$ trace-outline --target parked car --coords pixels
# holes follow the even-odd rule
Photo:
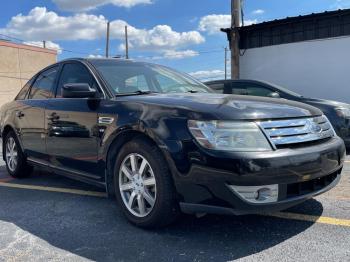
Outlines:
[[[331,125],[321,111],[311,106],[287,100],[218,94],[189,76],[159,65],[116,59],[70,59],[50,66],[36,74],[24,87],[13,101],[3,106],[0,112],[0,124],[3,141],[3,157],[6,162],[7,171],[14,177],[28,176],[33,166],[39,167],[105,188],[110,196],[115,195],[122,210],[129,221],[141,227],[157,227],[166,225],[175,220],[180,212],[191,213],[249,214],[286,209],[333,188],[339,181],[344,160],[345,149],[343,141],[336,135]]]
[[[312,98],[308,98],[277,85],[263,81],[251,80],[219,80],[207,82],[205,84],[212,88],[218,93],[256,96],[280,98],[291,100],[308,104],[318,108],[326,115],[333,126],[338,136],[339,136],[344,140],[347,147],[350,147],[350,105],[345,103],[321,99]]]

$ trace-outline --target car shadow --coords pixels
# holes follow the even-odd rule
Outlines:
[[[0,221],[12,224],[40,239],[49,245],[75,255],[96,261],[226,261],[245,257],[262,251],[272,247],[308,229],[313,223],[282,219],[265,216],[222,216],[210,215],[200,218],[184,215],[174,224],[166,228],[153,230],[144,230],[133,226],[126,221],[114,200],[68,194],[0,187]],[[323,211],[322,204],[316,200],[312,199],[298,206],[295,210],[319,217]],[[22,240],[12,239],[13,242],[25,241],[19,245],[25,248],[26,244],[24,237]],[[66,179],[65,184],[70,184],[72,180]]]

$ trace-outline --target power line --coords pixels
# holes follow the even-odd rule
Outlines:
[[[157,56],[158,55],[148,56],[138,56],[138,58],[143,59],[164,59],[174,57],[181,57],[184,55],[181,53],[177,53],[179,54],[164,54]],[[194,51],[193,56],[189,56],[191,57],[194,57],[198,55],[214,53],[217,53],[222,52],[222,49],[218,49],[216,50],[198,51]],[[181,52],[180,50],[179,52]]]
[[[184,55],[180,53],[176,53],[174,54],[167,54],[169,55],[164,54],[157,57],[156,55],[152,56],[140,56],[139,58],[149,59],[156,58],[163,59],[181,57]],[[194,56],[208,54],[214,53],[218,53],[222,52],[222,48],[219,49],[203,50],[198,51],[194,51]],[[78,51],[62,48],[58,48],[55,50],[71,53],[87,55],[91,55],[91,53],[84,52],[80,51]],[[19,38],[4,34],[0,34],[0,36],[15,40],[19,42],[27,42],[24,40]],[[0,74],[0,77],[5,78],[9,78],[23,80],[27,80],[29,79],[11,76],[1,76]],[[0,72],[1,73],[8,73],[6,74],[19,73],[17,72]],[[42,45],[36,44],[30,44],[33,46],[42,47]],[[207,65],[214,64],[214,60],[210,60],[210,64],[206,63]],[[37,71],[28,71],[26,72],[21,72],[24,73],[33,73]],[[215,62],[215,64],[219,64],[219,62]],[[46,44],[47,46],[47,41]]]
[[[73,53],[78,54],[90,55],[91,53],[84,52],[72,50],[61,48],[50,48],[48,49],[55,50],[65,52]],[[7,35],[3,34],[0,34],[0,36],[1,36],[18,41],[18,42],[22,42],[23,45],[23,42],[27,42],[23,39],[21,39]],[[43,46],[38,44],[33,44],[35,43],[31,44],[30,45],[30,46],[34,46],[43,48]]]
[[[207,50],[199,51],[195,51],[194,55],[208,54],[213,53],[217,53],[222,52],[222,49],[216,49],[212,50]],[[64,52],[74,53],[76,54],[91,55],[91,53],[78,51],[62,48],[52,49],[54,50],[58,50]],[[4,34],[0,34],[0,36],[6,37],[20,42],[26,42],[25,40]],[[167,55],[163,55],[163,57],[160,56],[160,58],[164,58],[179,57],[183,56],[183,54],[169,54]],[[157,56],[155,55],[153,56],[139,56],[139,58],[157,58]],[[33,46],[42,47],[42,45],[36,44],[30,44]]]

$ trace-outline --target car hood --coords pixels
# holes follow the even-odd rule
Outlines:
[[[145,109],[146,104],[156,110],[160,107],[166,107],[168,112],[172,112],[176,111],[178,116],[184,116],[184,114],[193,119],[209,119],[232,120],[251,120],[285,118],[293,118],[320,115],[323,113],[318,109],[309,105],[289,100],[247,96],[241,96],[207,93],[184,94],[174,93],[169,94],[157,94],[130,96],[121,98],[131,106],[133,102],[141,105]],[[118,97],[117,101],[122,97]]]
[[[311,104],[317,106],[322,105],[322,106],[339,107],[343,107],[350,108],[350,105],[345,103],[336,101],[320,99],[312,98],[303,98],[303,102]]]

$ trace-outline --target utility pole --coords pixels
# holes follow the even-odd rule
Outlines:
[[[125,55],[126,59],[129,59],[129,50],[128,35],[128,28],[129,27],[125,26]]]
[[[227,80],[227,60],[228,62],[227,57],[228,48],[226,47],[224,48],[225,54],[224,62],[225,76],[225,80]]]
[[[106,58],[110,57],[109,56],[109,47],[110,31],[110,23],[108,20],[107,24],[106,43]]]
[[[230,45],[231,53],[231,78],[234,79],[239,79],[240,61],[239,37],[239,33],[238,29],[240,25],[241,5],[241,0],[231,0],[231,31],[230,29],[231,37]]]
[[[43,48],[46,48],[46,41],[44,39],[43,44]]]

